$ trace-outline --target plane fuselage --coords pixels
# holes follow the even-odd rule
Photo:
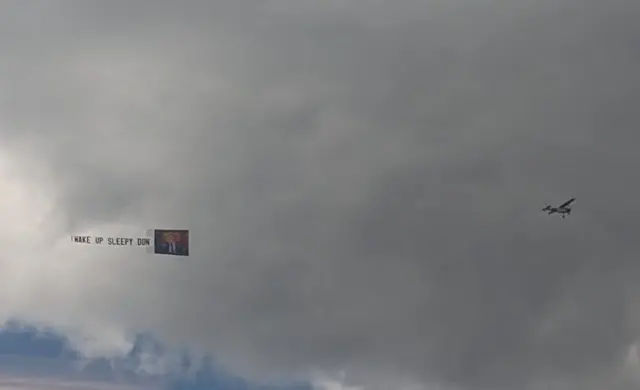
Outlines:
[[[549,205],[542,209],[542,211],[546,211],[549,214],[557,213],[562,215],[563,219],[566,216],[571,214],[571,209],[570,205],[575,201],[575,198],[574,198],[569,199],[569,200],[557,207],[552,207]]]
[[[548,214],[558,213],[563,214],[568,214],[572,211],[571,210],[570,208],[557,208],[553,207],[546,210],[547,212],[548,210]]]

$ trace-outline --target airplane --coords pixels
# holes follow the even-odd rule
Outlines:
[[[575,198],[572,198],[567,201],[561,205],[557,207],[552,207],[549,205],[542,209],[542,211],[547,211],[548,213],[549,214],[558,213],[562,215],[562,218],[565,218],[566,216],[571,214],[571,207],[569,207],[575,200]]]

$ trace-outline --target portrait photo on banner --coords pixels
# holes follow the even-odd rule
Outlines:
[[[160,254],[182,256],[189,256],[189,230],[179,229],[156,229],[154,232],[154,237],[155,253]]]

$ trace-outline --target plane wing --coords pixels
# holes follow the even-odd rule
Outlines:
[[[575,201],[575,198],[572,198],[570,199],[558,207],[559,208],[564,208],[568,206]]]

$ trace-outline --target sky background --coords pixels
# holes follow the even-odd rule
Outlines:
[[[637,389],[640,372],[635,344],[640,332],[639,197],[637,109],[640,98],[639,3],[631,1],[520,0],[270,1],[6,1],[0,14],[0,242],[0,320],[12,318],[49,325],[66,335],[83,356],[112,358],[128,353],[132,333],[151,332],[165,343],[212,354],[219,366],[250,381],[339,381],[362,390],[554,390]],[[150,228],[190,228],[190,258],[155,257],[137,249],[72,245],[68,235],[141,236]],[[573,215],[564,220],[540,212],[546,204],[557,204],[577,196]],[[319,385],[324,390],[341,390],[340,385]]]

